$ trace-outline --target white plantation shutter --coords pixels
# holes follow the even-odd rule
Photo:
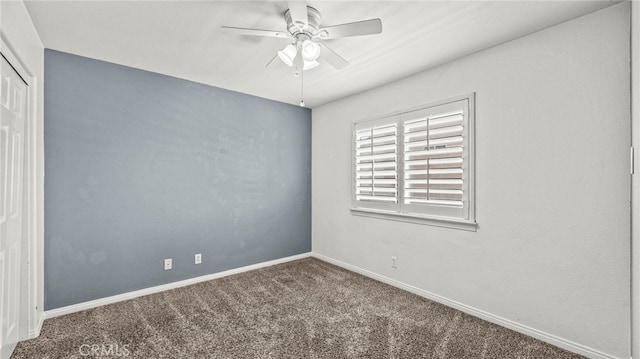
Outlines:
[[[355,159],[355,202],[364,203],[363,207],[383,209],[397,208],[398,199],[398,133],[397,118],[392,119],[386,119],[355,125],[355,141],[354,145]]]
[[[402,120],[404,149],[403,156],[404,177],[402,202],[404,211],[460,217],[464,215],[464,210],[468,186],[466,182],[467,178],[465,160],[467,156],[465,142],[467,135],[466,127],[467,101],[463,100],[408,113],[402,115]]]
[[[473,196],[473,126],[472,117],[473,95],[471,95],[391,117],[356,123],[354,127],[354,209],[381,209],[393,211],[401,215],[415,215],[433,218],[448,218],[475,223],[472,204]]]

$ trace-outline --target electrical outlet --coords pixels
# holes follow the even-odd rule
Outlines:
[[[398,260],[396,256],[392,256],[391,259],[391,267],[394,268],[398,268],[397,265],[397,260]]]
[[[172,259],[170,258],[166,258],[168,259],[164,259],[164,270],[171,270],[172,268]]]
[[[199,254],[195,254],[195,264],[201,264],[202,262],[202,254],[198,253]]]

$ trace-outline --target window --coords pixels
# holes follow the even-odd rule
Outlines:
[[[361,121],[354,124],[353,135],[353,210],[356,214],[448,226],[466,229],[475,229],[474,203],[473,118],[474,94],[372,120]]]

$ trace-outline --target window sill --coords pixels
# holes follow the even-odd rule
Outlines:
[[[469,231],[477,231],[477,223],[473,221],[444,217],[419,215],[420,214],[410,214],[362,208],[351,208],[351,213],[354,215],[381,219],[398,221],[419,224],[436,226]]]

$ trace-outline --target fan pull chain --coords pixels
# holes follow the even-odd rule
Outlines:
[[[302,108],[303,107],[305,106],[304,99],[304,69],[302,69],[300,70],[301,86],[301,100],[299,104]]]

